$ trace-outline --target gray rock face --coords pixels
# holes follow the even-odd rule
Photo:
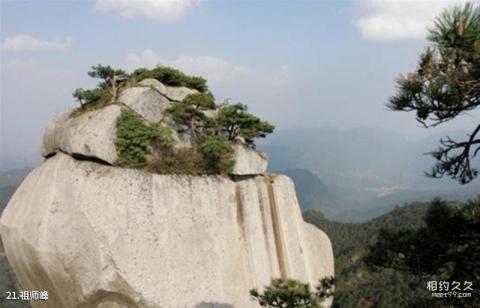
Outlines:
[[[49,123],[45,131],[41,146],[41,155],[47,157],[59,151],[98,159],[113,165],[117,158],[116,148],[114,143],[116,136],[116,120],[124,107],[115,103],[99,110],[85,113],[73,118],[67,113],[55,119]],[[147,121],[155,123],[160,122],[172,128],[176,149],[192,146],[189,134],[175,132],[176,125],[163,116],[163,112],[170,102],[151,88],[135,87],[126,89],[120,96],[119,101],[128,106],[143,117]],[[267,171],[268,160],[265,153],[260,153],[238,142],[234,144],[235,156],[235,164],[231,175],[254,175],[263,174]]]
[[[155,90],[147,87],[132,87],[124,90],[119,94],[118,102],[123,103],[151,123],[158,123],[164,119],[164,111],[170,106],[171,102],[166,98]]]
[[[150,87],[154,89],[158,92],[163,95],[166,95],[167,91],[165,85],[164,85],[159,81],[155,79],[151,78],[147,78],[139,82],[139,86]]]
[[[322,277],[333,275],[333,256],[330,242],[324,233],[303,221],[291,180],[284,176],[257,176],[238,181],[217,177],[168,176],[106,166],[90,162],[77,161],[60,152],[30,173],[11,199],[0,220],[0,231],[6,254],[18,279],[25,290],[48,290],[49,302],[33,301],[33,307],[259,307],[250,297],[248,291],[252,288],[268,285],[272,277],[289,277],[314,284]]]
[[[148,78],[139,82],[139,85],[145,87],[150,87],[154,89],[158,92],[166,97],[170,100],[175,101],[181,101],[190,94],[198,93],[198,91],[196,90],[181,86],[180,87],[166,86],[158,80],[152,78]]]
[[[265,153],[260,153],[242,144],[237,143],[234,145],[235,157],[235,164],[232,173],[234,175],[247,175],[264,174],[267,170],[268,161],[267,157]]]
[[[198,93],[198,91],[185,87],[172,87],[166,86],[166,94],[165,94],[170,100],[175,101],[182,101],[184,98],[190,94]]]
[[[67,153],[97,158],[106,162],[113,164],[117,158],[117,154],[114,142],[116,134],[116,118],[121,114],[122,107],[118,105],[110,105],[102,109],[85,113],[73,118],[70,117],[68,113],[61,116],[51,122],[46,128],[40,149],[42,156],[46,157],[60,150]]]

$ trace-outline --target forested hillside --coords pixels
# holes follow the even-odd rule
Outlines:
[[[304,213],[305,220],[315,225],[327,233],[332,242],[335,258],[335,268],[337,279],[337,286],[334,303],[334,307],[411,307],[413,301],[426,295],[424,282],[418,281],[413,277],[387,269],[383,269],[377,272],[373,272],[367,268],[362,259],[367,251],[368,246],[374,244],[379,229],[386,228],[396,231],[405,228],[417,228],[423,225],[422,217],[426,214],[428,206],[423,203],[414,203],[406,206],[396,208],[389,213],[364,223],[349,223],[337,222],[326,219],[320,211],[308,211]],[[417,292],[412,292],[409,284],[418,285]]]
[[[376,195],[373,190],[363,189],[357,189],[335,186],[330,183],[309,170],[301,168],[280,170],[278,173],[285,174],[291,177],[294,182],[302,211],[306,211],[314,209],[321,211],[326,217],[332,220],[362,222],[384,214],[390,212],[395,206],[415,202],[428,202],[437,197],[449,201],[466,201],[475,198],[480,191],[480,187],[475,183],[464,186],[455,185],[449,188],[437,189],[401,189],[389,191]]]

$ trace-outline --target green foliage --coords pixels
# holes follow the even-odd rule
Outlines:
[[[98,78],[103,80],[100,86],[103,87],[107,87],[111,86],[114,82],[117,84],[124,82],[127,77],[125,71],[118,69],[114,69],[109,66],[106,66],[98,64],[97,66],[92,66],[92,70],[87,73],[90,77],[94,78]]]
[[[426,288],[426,282],[430,280],[449,280],[449,279],[478,281],[478,237],[479,213],[478,200],[463,205],[458,203],[447,203],[436,201],[432,203],[415,203],[397,208],[391,212],[364,223],[350,223],[330,221],[317,211],[309,211],[304,214],[305,221],[315,225],[328,234],[332,242],[335,260],[335,269],[337,281],[334,297],[333,307],[448,307],[452,305],[462,307],[462,301],[446,303],[438,299],[433,300]],[[465,305],[475,306],[471,298],[465,300]],[[411,264],[412,270],[406,270],[406,264]],[[428,225],[435,225],[434,229]],[[474,298],[479,296],[473,293]]]
[[[271,125],[246,112],[246,106],[241,104],[233,106],[234,115],[228,113],[229,107],[223,107],[220,116],[213,118],[207,116],[206,111],[215,111],[217,107],[212,93],[208,91],[205,79],[199,77],[189,76],[173,68],[160,66],[153,69],[139,68],[129,76],[122,70],[114,69],[109,66],[97,65],[87,75],[101,80],[97,88],[90,90],[78,89],[72,94],[82,106],[71,114],[75,116],[86,111],[103,107],[109,103],[114,103],[121,88],[146,78],[154,78],[169,86],[183,86],[195,89],[201,92],[188,95],[180,102],[173,102],[166,111],[176,123],[180,124],[177,129],[179,133],[190,131],[192,145],[194,149],[188,153],[195,157],[187,164],[185,157],[187,151],[173,151],[172,146],[174,141],[170,130],[159,125],[148,125],[142,119],[131,112],[124,111],[117,120],[117,133],[115,144],[118,154],[117,164],[121,166],[137,167],[142,168],[152,163],[147,169],[162,173],[160,166],[174,173],[173,166],[177,167],[182,174],[224,174],[233,168],[233,147],[224,139],[233,140],[238,136],[243,137],[247,143],[253,146],[253,138],[264,137],[275,128]],[[227,138],[224,137],[224,124],[236,131]],[[165,157],[160,157],[160,152]]]
[[[119,89],[124,86],[128,75],[122,70],[114,69],[109,66],[98,65],[96,66],[92,66],[92,70],[88,72],[88,75],[93,78],[98,78],[102,80],[99,84],[98,87],[90,90],[85,90],[81,88],[77,88],[73,94],[73,96],[80,104],[80,109],[75,110],[72,114],[73,117],[86,111],[95,110],[103,107],[110,102],[114,102],[117,97]]]
[[[146,161],[147,148],[152,144],[161,147],[169,147],[173,142],[173,138],[170,129],[157,125],[148,125],[137,115],[130,111],[123,110],[117,120],[116,127],[117,128],[115,144],[117,150],[118,156],[117,164],[123,166],[130,166],[132,167],[145,165]]]
[[[377,267],[386,268],[391,268],[395,270],[422,277],[430,277],[434,280],[459,281],[480,281],[480,198],[463,205],[453,206],[437,199],[431,203],[424,219],[426,225],[418,229],[407,229],[396,231],[382,229],[375,244],[370,246],[370,250],[366,258],[367,264]],[[469,298],[464,304],[473,304],[476,298],[479,305],[478,297],[480,292],[477,288],[473,293],[473,298]],[[463,301],[459,299],[455,299],[458,305]]]
[[[463,113],[476,109],[480,104],[480,6],[468,3],[461,7],[457,7],[447,10],[435,20],[435,25],[429,32],[428,39],[432,45],[421,54],[418,67],[415,72],[400,76],[397,81],[398,91],[396,95],[390,98],[388,108],[397,111],[414,111],[418,121],[427,127],[438,125],[451,120]],[[480,123],[466,141],[458,142],[448,137],[440,141],[441,146],[430,154],[438,161],[429,174],[433,177],[441,177],[445,175],[458,180],[463,184],[470,182],[478,175],[478,171],[471,166],[471,160],[480,151]]]
[[[179,124],[187,126],[190,128],[195,126],[191,123],[195,121],[195,123],[201,121],[205,119],[205,115],[194,107],[190,105],[186,104],[182,102],[176,102],[172,103],[170,107],[166,109],[166,112],[171,115],[174,121]]]
[[[336,282],[333,307],[398,307],[411,308],[420,300],[429,298],[424,285],[424,281],[420,282],[416,276],[386,268],[382,268],[374,271],[365,264],[363,257],[368,251],[368,246],[374,244],[378,233],[383,227],[396,231],[406,228],[419,228],[424,225],[423,218],[428,208],[428,204],[420,203],[416,203],[398,208],[389,213],[364,223],[355,223],[337,222],[326,219],[319,211],[309,211],[303,214],[305,221],[313,224],[325,232],[332,242],[334,254]],[[431,305],[426,307],[436,307]]]
[[[219,113],[214,119],[221,133],[226,136],[227,140],[234,140],[238,137],[244,138],[247,143],[254,146],[253,138],[264,138],[268,134],[273,132],[275,127],[271,124],[265,121],[260,120],[259,118],[247,112],[248,108],[245,104],[237,103],[235,104],[227,104],[221,107]]]
[[[204,137],[211,134],[212,123],[203,111],[210,109],[214,109],[216,107],[212,93],[206,92],[208,93],[199,93],[191,94],[186,97],[180,102],[175,102],[165,111],[171,115],[175,122],[187,127],[191,134],[194,141],[198,141],[202,136]]]
[[[270,285],[266,287],[263,293],[261,293],[256,289],[251,289],[250,294],[254,299],[258,301],[260,305],[265,307],[304,308],[320,308],[322,301],[328,297],[332,296],[335,281],[333,277],[321,279],[314,292],[310,288],[309,284],[305,284],[292,279],[273,279]]]
[[[162,150],[154,152],[150,161],[149,161],[147,169],[152,172],[162,174],[181,174],[190,175],[213,174],[226,174],[231,171],[234,165],[233,149],[229,143],[222,139],[214,136],[210,136],[205,138],[203,142],[198,146],[176,149],[165,147]]]
[[[199,148],[203,158],[203,166],[205,173],[210,174],[224,174],[230,172],[233,168],[235,161],[233,157],[234,151],[230,143],[219,137],[215,136],[209,136],[201,143]]]
[[[162,151],[153,155],[148,165],[147,170],[154,173],[161,174],[170,174],[193,175],[199,175],[203,174],[203,159],[196,147],[189,147],[187,148],[181,148],[174,151],[170,149],[165,149]]]
[[[190,94],[183,99],[182,103],[195,107],[195,108],[200,110],[215,109],[216,107],[214,96],[209,92],[205,92],[207,93],[196,93]]]
[[[105,106],[111,98],[111,95],[109,91],[103,88],[97,88],[90,90],[85,90],[81,88],[77,88],[73,94],[73,96],[80,104],[82,110],[90,110]]]
[[[195,89],[201,92],[207,92],[208,90],[205,79],[201,77],[189,76],[180,71],[170,67],[162,66],[158,66],[153,69],[141,68],[137,69],[131,74],[131,78],[136,81],[140,81],[147,78],[152,78],[156,79],[166,85],[171,86],[183,86]]]

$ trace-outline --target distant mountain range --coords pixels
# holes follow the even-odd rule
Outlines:
[[[269,154],[269,169],[274,172],[285,173],[294,179],[299,199],[303,210],[319,209],[329,218],[344,220],[364,220],[381,215],[389,211],[396,205],[416,201],[423,202],[438,196],[447,200],[463,201],[474,197],[480,193],[480,179],[464,186],[450,179],[432,179],[425,176],[424,172],[430,170],[435,160],[427,155],[421,155],[437,148],[439,139],[445,135],[436,135],[418,140],[410,140],[397,133],[375,128],[361,128],[353,130],[326,129],[307,129],[278,132],[260,147]],[[468,132],[459,131],[446,134],[453,138],[464,139]]]
[[[342,130],[328,128],[304,129],[280,131],[269,137],[261,148],[269,154],[269,169],[274,171],[297,168],[308,169],[318,176],[330,186],[374,191],[379,195],[406,189],[450,188],[458,183],[449,179],[433,180],[425,177],[424,172],[430,170],[434,162],[433,158],[427,155],[421,155],[438,147],[438,141],[444,135],[436,135],[418,140],[410,140],[397,133],[377,128],[360,128],[349,130]],[[458,131],[448,134],[454,138],[465,139],[468,132]]]

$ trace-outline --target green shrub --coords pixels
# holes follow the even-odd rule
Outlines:
[[[166,85],[171,86],[183,86],[195,89],[201,92],[207,92],[208,88],[206,84],[206,80],[204,78],[195,76],[189,76],[178,70],[170,67],[162,66],[158,66],[154,69],[140,68],[135,70],[129,77],[137,81],[140,81],[147,78],[152,78],[156,79]]]
[[[214,97],[211,92],[208,92],[204,93],[195,93],[187,95],[183,100],[182,103],[193,106],[198,109],[204,110],[211,109],[215,109],[216,107],[215,101]]]
[[[116,164],[123,166],[128,166],[135,167],[144,166],[146,162],[146,156],[148,147],[151,146],[163,148],[171,146],[173,142],[173,138],[170,129],[161,126],[157,124],[152,125],[148,125],[137,115],[131,111],[123,110],[117,120],[116,127],[117,129],[115,143],[118,155],[118,159]]]
[[[312,291],[310,285],[293,279],[273,279],[271,285],[265,287],[264,293],[260,293],[257,289],[250,290],[250,294],[254,300],[258,301],[261,306],[266,307],[307,308],[318,308],[323,307],[322,302],[327,298],[333,295],[335,280],[333,277],[327,277],[320,280],[314,291]]]
[[[213,95],[209,92],[205,93],[199,93],[191,94],[186,97],[180,102],[174,102],[166,111],[173,119],[177,123],[188,127],[195,142],[198,141],[199,136],[203,136],[208,134],[207,130],[211,128],[209,120],[203,111],[209,109],[213,109],[216,107]]]
[[[208,136],[200,145],[199,149],[202,155],[203,163],[203,169],[205,173],[210,174],[225,174],[232,171],[235,163],[234,156],[233,158],[234,151],[230,143],[223,139],[217,136]]]
[[[73,92],[73,96],[80,104],[80,108],[76,109],[71,115],[74,116],[81,114],[85,112],[99,109],[105,106],[110,100],[112,96],[109,90],[105,88],[100,87],[90,90],[85,90],[81,88],[76,89],[74,93]]]
[[[255,115],[248,113],[248,108],[245,104],[237,103],[235,104],[229,104],[223,105],[214,120],[217,125],[220,132],[229,140],[234,140],[238,137],[243,138],[247,144],[254,148],[255,147],[254,138],[265,138],[267,134],[273,133],[275,126],[265,121],[263,121]]]
[[[159,124],[151,124],[150,128],[152,132],[152,137],[151,144],[150,144],[154,150],[159,150],[170,149],[173,144],[175,141],[173,137],[172,130],[168,127],[163,126]]]
[[[175,151],[171,150],[172,151],[165,150],[154,154],[149,162],[147,170],[154,173],[161,174],[171,174],[194,175],[199,175],[203,174],[202,164],[203,160],[201,155],[195,147],[189,147],[187,148],[181,148]]]

